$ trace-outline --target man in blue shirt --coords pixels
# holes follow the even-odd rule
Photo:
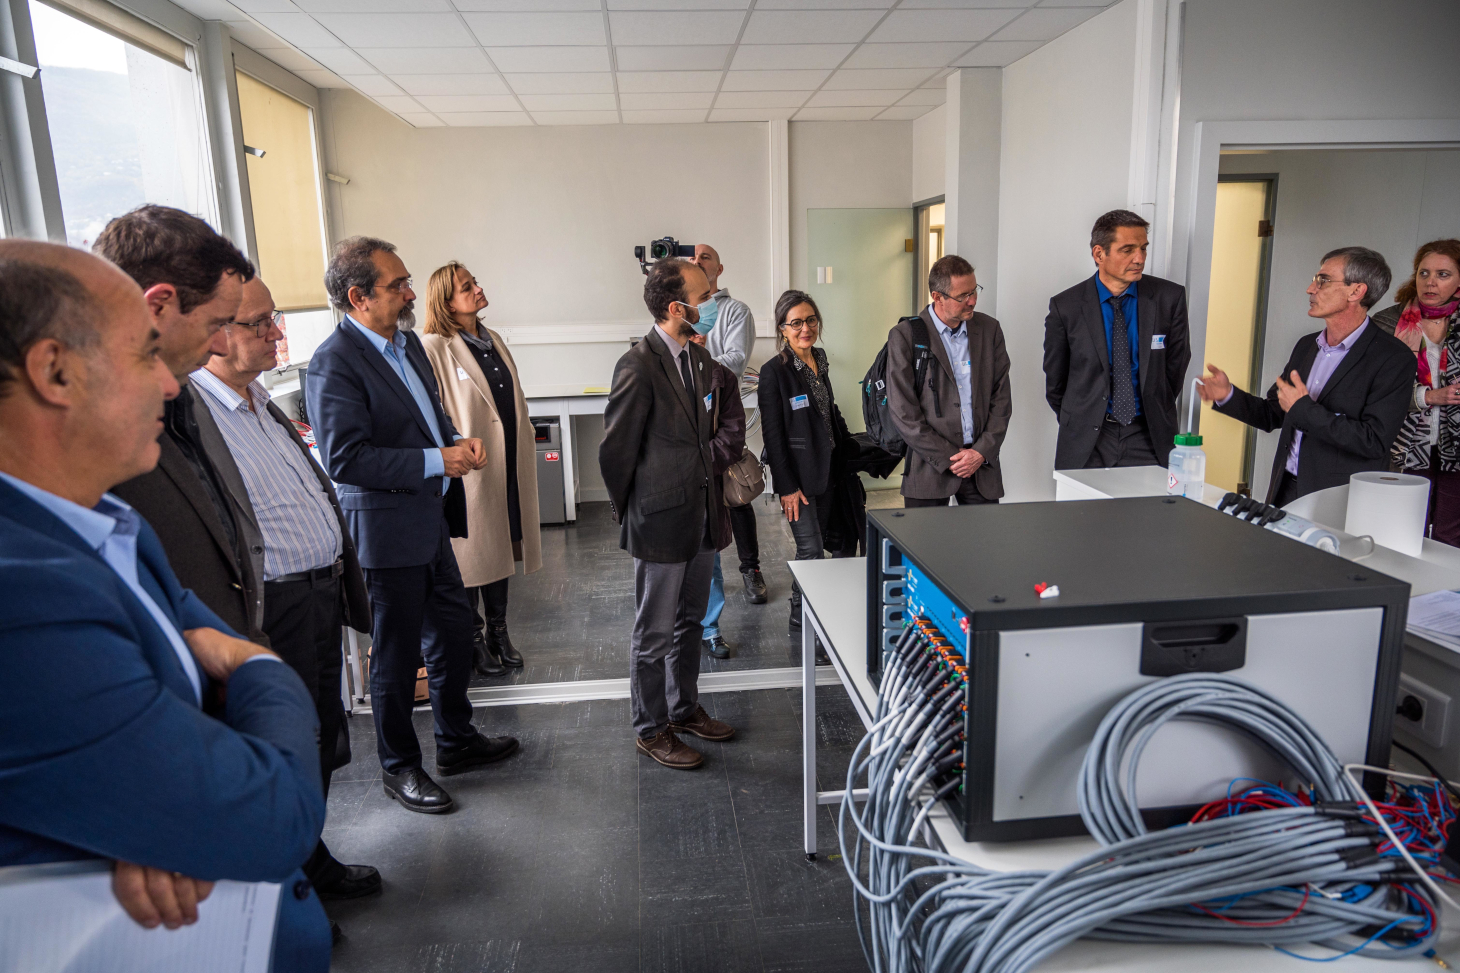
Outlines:
[[[1177,401],[1190,357],[1185,290],[1180,285],[1145,274],[1148,222],[1129,210],[1114,210],[1101,216],[1092,227],[1091,251],[1097,270],[1094,276],[1052,298],[1045,326],[1044,359],[1047,400],[1059,419],[1055,469],[1072,469],[1166,464],[1177,428]]]

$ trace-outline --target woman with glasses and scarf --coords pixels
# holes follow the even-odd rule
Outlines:
[[[834,400],[825,350],[815,346],[823,326],[815,301],[802,291],[786,291],[777,302],[775,314],[779,351],[761,366],[758,397],[762,417],[765,448],[774,484],[796,543],[796,560],[822,559],[832,529],[841,539],[850,536],[850,552],[844,539],[836,542],[836,556],[854,554],[858,534],[848,524],[848,478],[855,483],[855,494],[861,494],[860,482],[847,469],[848,460],[856,455],[857,447]],[[798,584],[793,584],[789,630],[793,636],[801,631],[801,594]]]
[[[464,476],[469,536],[451,541],[464,584],[478,619],[473,666],[480,675],[498,675],[523,666],[523,659],[509,638],[506,619],[508,583],[519,561],[527,574],[541,569],[535,440],[513,358],[499,335],[482,325],[477,315],[489,305],[482,289],[467,268],[454,261],[434,271],[429,280],[422,342],[441,391],[442,406],[464,437],[481,439],[487,458],[485,466]]]
[[[1460,240],[1442,239],[1421,246],[1415,256],[1413,276],[1396,291],[1396,304],[1372,315],[1373,323],[1404,341],[1416,353],[1416,377],[1412,402],[1391,452],[1393,469],[1422,476],[1432,481],[1427,527],[1435,540],[1460,547],[1460,292]]]

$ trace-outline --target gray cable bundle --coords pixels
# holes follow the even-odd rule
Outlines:
[[[1079,937],[1136,942],[1241,943],[1275,946],[1313,943],[1355,953],[1396,958],[1423,952],[1437,933],[1436,925],[1390,885],[1411,875],[1403,861],[1374,854],[1379,831],[1347,804],[1259,811],[1151,833],[1144,832],[1133,787],[1140,754],[1158,728],[1174,717],[1213,720],[1247,731],[1290,761],[1323,801],[1348,802],[1357,796],[1337,760],[1307,724],[1278,700],[1234,678],[1197,674],[1153,682],[1117,704],[1103,721],[1084,763],[1079,784],[1081,817],[1105,847],[1057,871],[992,872],[913,843],[925,816],[956,782],[931,795],[927,784],[950,766],[946,752],[961,729],[960,694],[916,648],[917,636],[910,627],[886,665],[874,725],[853,754],[847,793],[865,773],[870,797],[861,810],[845,797],[838,826],[845,864],[866,910],[858,908],[858,928],[870,966],[877,973],[1023,973]],[[1378,943],[1376,939],[1403,929],[1411,937],[1409,944]],[[1407,894],[1434,905],[1428,891],[1411,889]]]

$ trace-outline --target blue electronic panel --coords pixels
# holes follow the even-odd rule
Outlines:
[[[959,646],[966,659],[968,638],[963,625],[966,613],[957,607],[948,596],[914,565],[907,564],[905,591],[907,603],[913,615],[927,616],[954,645]]]

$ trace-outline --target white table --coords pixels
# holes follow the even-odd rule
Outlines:
[[[529,415],[535,417],[556,416],[560,422],[561,446],[565,502],[565,515],[568,522],[575,522],[578,482],[575,447],[571,417],[577,415],[602,415],[607,407],[609,385],[587,386],[579,384],[522,384],[523,392],[527,402]]]
[[[789,566],[803,593],[803,742],[805,849],[808,860],[815,858],[817,845],[817,805],[842,802],[843,790],[817,792],[815,752],[815,668],[813,634],[818,635],[860,718],[870,728],[878,696],[866,673],[866,558],[790,561]],[[1209,945],[1141,945],[1079,940],[1048,959],[1039,970],[1115,973],[1227,973],[1238,969],[1248,973],[1296,973],[1310,965],[1263,947]],[[942,805],[928,817],[937,843],[945,852],[982,867],[1007,871],[1058,868],[1096,849],[1094,838],[1083,837],[1014,842],[968,842]],[[1394,960],[1354,956],[1343,959],[1332,967],[1338,971],[1383,971],[1435,969],[1429,960],[1414,960],[1409,967],[1397,966]],[[1441,917],[1442,933],[1435,947],[1440,957],[1452,962],[1460,955],[1460,913],[1444,905]],[[1300,947],[1305,956],[1331,955],[1331,951]]]

